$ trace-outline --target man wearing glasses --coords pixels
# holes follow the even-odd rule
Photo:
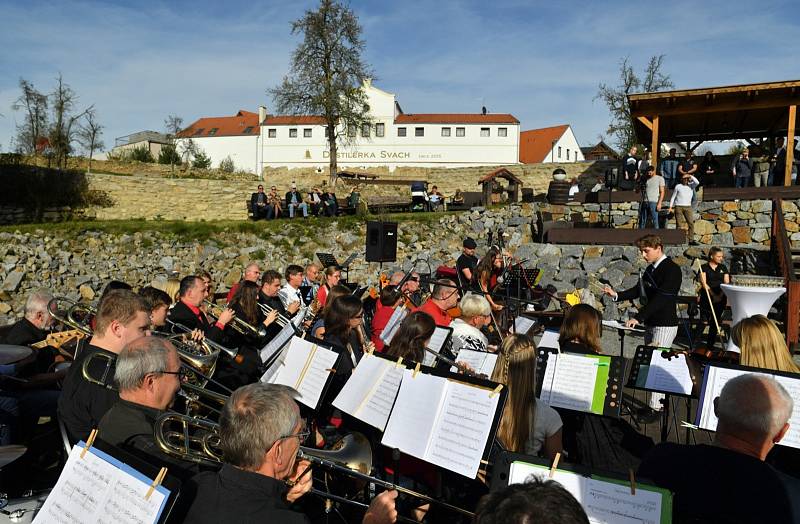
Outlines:
[[[416,310],[424,312],[431,316],[434,320],[436,325],[442,327],[448,327],[452,321],[451,316],[446,312],[458,304],[459,298],[457,285],[451,280],[447,279],[443,279],[437,281],[433,288],[430,298]]]
[[[254,220],[267,219],[271,213],[271,207],[268,200],[268,195],[265,194],[263,185],[259,184],[257,188],[257,192],[251,194],[251,207]]]
[[[114,377],[119,389],[119,399],[100,421],[97,434],[103,440],[143,459],[158,467],[167,467],[171,473],[184,481],[199,471],[193,463],[172,457],[161,451],[154,439],[155,420],[170,409],[185,377],[185,371],[182,367],[175,347],[164,338],[148,336],[136,340],[126,345],[117,358]]]
[[[292,524],[304,524],[311,521],[303,514],[292,510],[289,506],[312,489],[310,462],[297,459],[299,447],[308,436],[296,402],[297,391],[285,386],[271,384],[255,383],[237,389],[226,402],[220,418],[220,432],[221,446],[226,462],[218,472],[204,472],[193,478],[187,490],[195,495],[185,520],[194,524],[216,524],[220,522],[270,522]],[[374,498],[361,522],[372,524],[395,522],[397,517],[395,506],[396,491],[382,493]]]

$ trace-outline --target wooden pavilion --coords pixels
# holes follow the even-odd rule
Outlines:
[[[498,200],[502,193],[507,193],[507,202],[518,202],[523,182],[519,178],[506,168],[500,168],[482,177],[477,184],[482,186],[483,201],[484,205],[488,205],[496,203],[492,198],[493,194],[498,195]],[[508,182],[508,186],[504,188],[501,186],[498,179],[503,179]]]
[[[651,163],[656,163],[660,144],[666,142],[687,142],[691,151],[707,140],[728,140],[743,139],[754,145],[767,145],[754,140],[767,140],[773,152],[776,137],[788,136],[784,184],[790,185],[794,152],[793,145],[798,121],[797,106],[800,101],[800,80],[636,94],[627,95],[637,138],[642,143],[651,143],[653,156]]]

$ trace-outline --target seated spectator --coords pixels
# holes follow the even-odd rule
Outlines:
[[[327,188],[326,189],[321,196],[323,205],[322,212],[327,216],[332,217],[337,215],[338,211],[338,201],[336,195],[331,189]]]
[[[355,185],[351,190],[347,200],[348,207],[352,209],[354,213],[357,212],[361,197],[359,185]]]
[[[444,203],[444,198],[442,194],[438,190],[438,188],[435,184],[431,189],[431,190],[428,194],[428,200],[429,206],[431,211],[437,211],[440,206]]]
[[[254,220],[265,219],[269,218],[271,205],[269,204],[268,195],[265,194],[263,185],[259,184],[257,188],[257,192],[251,194],[251,208]]]
[[[593,185],[590,191],[590,192],[595,193],[602,191],[605,187],[605,182],[603,178],[604,177],[598,177],[594,186]]]
[[[571,200],[573,199],[575,194],[577,194],[580,190],[580,188],[578,178],[572,178],[571,183],[568,194],[568,198]]]
[[[308,203],[310,207],[310,211],[313,216],[319,216],[323,210],[322,193],[318,188],[314,187],[311,191],[308,192]]]
[[[301,211],[304,218],[308,217],[309,206],[304,200],[301,193],[297,189],[296,183],[292,182],[290,191],[286,193],[285,200],[286,206],[288,210],[290,218],[294,218],[295,210],[298,209]]]
[[[461,189],[456,189],[456,190],[452,198],[452,203],[456,205],[463,205],[464,203],[464,197],[463,193]]]
[[[800,480],[783,474],[764,462],[769,451],[782,440],[789,428],[788,421],[794,408],[792,399],[783,387],[773,379],[762,375],[746,374],[729,380],[714,401],[714,409],[718,422],[713,444],[687,445],[663,443],[651,450],[639,467],[639,475],[643,480],[648,479],[674,492],[673,513],[676,522],[741,523],[780,523],[800,522]],[[732,486],[737,486],[742,496],[732,496]]]
[[[268,200],[270,205],[271,214],[266,218],[281,218],[283,211],[283,204],[281,199],[278,193],[276,186],[272,186],[270,192],[268,196]]]
[[[532,475],[525,483],[513,484],[503,489],[486,495],[479,501],[473,524],[589,524],[588,518],[583,508],[573,496],[559,482],[547,480]]]

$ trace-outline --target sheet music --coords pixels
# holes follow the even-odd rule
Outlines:
[[[430,444],[423,459],[469,478],[476,477],[491,428],[499,399],[498,395],[487,389],[455,381],[447,381],[442,413],[438,418],[432,435]]]
[[[556,470],[552,478],[559,483],[576,498],[586,512],[590,523],[595,524],[660,524],[662,520],[663,493],[647,486],[637,484],[635,495],[632,495],[628,484],[622,484],[598,478],[593,478],[562,470]],[[509,484],[525,482],[532,475],[547,478],[549,474],[549,467],[521,462],[512,462],[509,472]]]
[[[298,401],[315,410],[323,389],[339,356],[336,352],[314,344],[295,336],[291,341],[284,360],[277,373],[271,378],[270,382],[289,386],[295,388],[300,394]],[[314,355],[309,360],[312,350]]]
[[[154,490],[149,499],[144,500],[152,481],[141,475],[137,476],[105,460],[96,454],[96,450],[90,448],[82,459],[83,445],[76,445],[72,449],[65,466],[56,484],[32,522],[37,523],[81,524],[89,522],[101,524],[140,524],[157,522],[169,491],[162,487]]]
[[[444,392],[447,385],[447,380],[443,378],[420,373],[413,377],[413,370],[404,369],[400,390],[389,418],[381,443],[390,448],[397,448],[406,453],[424,460],[430,438],[444,399]]]
[[[275,337],[271,340],[261,349],[260,354],[261,362],[265,363],[270,356],[281,347],[288,342],[291,337],[295,335],[295,331],[291,324],[287,323],[278,333]]]
[[[473,368],[478,375],[482,374],[491,377],[495,367],[498,355],[494,353],[466,349],[462,349],[459,353],[456,362],[464,362]],[[450,372],[457,372],[460,370],[455,366],[451,366]]]
[[[272,383],[275,376],[284,364],[289,347],[285,346],[281,351],[281,353],[274,361],[270,367],[266,369],[266,370],[260,379],[260,382],[265,383]]]
[[[526,334],[533,326],[536,322],[536,320],[532,318],[523,316],[519,315],[521,316],[516,317],[514,324],[514,333],[519,334]]]
[[[644,329],[642,326],[630,327],[626,326],[624,322],[622,322],[615,320],[603,320],[602,323],[603,327],[614,329],[620,329],[630,331],[644,332]]]
[[[713,410],[713,400],[719,396],[725,384],[729,380],[743,374],[752,373],[750,370],[732,369],[708,365],[706,369],[707,377],[701,403],[698,409],[699,413],[697,425],[703,429],[716,430],[718,420]],[[795,448],[800,448],[800,406],[800,378],[787,377],[768,373],[759,373],[773,378],[785,388],[794,401],[793,412],[789,420],[789,429],[784,437],[778,444]]]
[[[434,331],[429,342],[428,343],[427,347],[438,353],[441,353],[442,348],[451,332],[451,329],[437,326]]]
[[[562,353],[563,354],[551,354],[548,359],[543,381],[540,400],[552,406],[587,412],[591,411],[593,401],[598,369],[598,360],[594,358],[578,355]]]
[[[402,306],[397,306],[394,311],[381,334],[380,338],[386,345],[390,344],[393,337],[403,320],[408,314],[409,312],[407,308]]]
[[[333,403],[335,407],[383,431],[385,427],[401,383],[404,367],[397,367],[395,363],[369,354],[365,354]]]
[[[693,387],[692,379],[690,374],[686,355],[681,353],[673,356],[669,359],[663,358],[661,350],[655,349],[652,352],[650,362],[647,368],[646,379],[644,387],[647,389],[681,394],[690,395]]]
[[[548,329],[543,332],[537,345],[537,347],[541,347],[552,348],[560,349],[559,340],[559,331],[553,330]]]
[[[589,477],[586,481],[582,500],[579,499],[587,514],[591,523],[626,524],[657,524],[661,522],[663,496],[661,492],[644,489],[643,486],[637,485],[635,495],[631,494],[630,484],[619,484]]]

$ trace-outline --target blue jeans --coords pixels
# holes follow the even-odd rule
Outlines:
[[[641,202],[639,212],[639,229],[643,229],[647,227],[648,218],[652,220],[654,229],[659,229],[658,213],[657,209],[657,202]]]
[[[307,203],[303,202],[299,204],[288,203],[288,205],[290,218],[293,218],[295,214],[295,207],[300,208],[302,211],[304,217],[308,217],[308,208]]]
[[[735,180],[735,187],[738,188],[744,188],[748,186],[749,177],[743,177],[737,176]]]

